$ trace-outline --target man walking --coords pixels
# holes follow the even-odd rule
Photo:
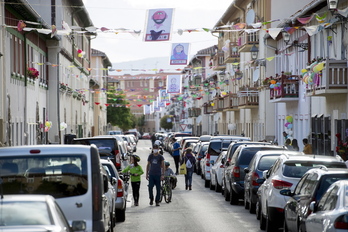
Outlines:
[[[156,199],[155,197],[156,206],[159,206],[161,182],[164,178],[164,160],[163,156],[159,154],[159,148],[157,144],[153,145],[152,153],[148,156],[146,170],[146,178],[149,182],[148,189],[149,191],[150,205],[153,205],[154,196],[153,193],[153,189],[155,185],[156,187]]]
[[[172,155],[173,156],[176,170],[176,175],[180,174],[179,173],[179,168],[180,156],[180,152],[179,150],[181,149],[180,145],[173,136],[172,140],[173,144],[172,147],[173,145],[172,152],[173,150]]]

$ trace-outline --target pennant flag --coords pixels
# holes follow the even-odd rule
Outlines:
[[[327,16],[327,12],[326,12],[322,15],[324,16],[318,16],[320,15],[316,14],[316,20],[320,23],[324,23],[325,21]]]
[[[337,9],[337,12],[343,16],[347,18],[348,16],[348,7],[344,9],[339,10],[341,9]]]
[[[276,57],[274,56],[266,58],[265,57],[266,60],[271,61]]]
[[[95,102],[96,105],[99,105],[101,103],[99,102]]]
[[[294,32],[299,28],[295,27],[285,27],[284,30],[288,32],[290,34],[292,34]]]
[[[318,32],[318,29],[319,25],[316,25],[312,26],[304,27],[309,36],[312,36]]]
[[[276,40],[276,38],[280,32],[281,32],[282,28],[269,28],[268,31],[269,35],[275,40]]]
[[[312,15],[308,17],[304,17],[302,18],[298,17],[297,20],[302,24],[307,24],[308,23],[313,19],[314,15],[312,13]]]
[[[141,104],[136,105],[139,107],[140,107],[143,105]]]

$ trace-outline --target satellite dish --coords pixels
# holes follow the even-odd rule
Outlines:
[[[247,25],[250,25],[254,23],[255,19],[255,11],[252,9],[250,9],[247,13],[246,17],[246,21]]]
[[[255,82],[259,79],[260,73],[259,67],[258,69],[257,67],[253,74],[253,81]]]

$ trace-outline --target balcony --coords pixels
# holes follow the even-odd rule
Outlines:
[[[224,107],[224,98],[222,97],[216,97],[218,98],[214,98],[213,103],[214,103],[213,108],[213,112],[219,112],[223,111]]]
[[[259,32],[249,33],[242,31],[239,37],[238,43],[239,49],[239,53],[242,52],[249,52],[253,45],[255,45],[259,44]]]
[[[213,113],[213,106],[210,104],[213,102],[206,102],[208,103],[204,103],[203,106],[204,114],[209,114]]]
[[[226,66],[224,62],[224,51],[220,50],[218,50],[216,54],[213,57],[213,70],[216,71],[223,70],[227,67]]]
[[[306,92],[308,96],[326,96],[334,94],[348,93],[348,72],[347,61],[343,60],[326,60],[325,67],[322,71],[322,75],[318,75],[316,79],[313,80],[314,84],[308,86]]]
[[[199,108],[192,107],[188,109],[188,116],[189,118],[196,117],[200,116],[201,114],[201,109]]]
[[[238,99],[239,97],[239,103],[238,108],[241,109],[245,109],[258,108],[259,102],[259,92],[256,90],[252,89],[249,89],[245,90],[240,90],[237,94]]]
[[[239,107],[239,102],[237,94],[230,94],[226,96],[223,99],[224,103],[224,107],[223,111],[237,111],[239,110],[238,105]]]
[[[229,46],[229,50],[226,52],[224,52],[224,63],[233,63],[237,60],[239,63],[240,55],[238,51],[238,43],[236,42],[230,42]]]
[[[299,88],[300,76],[298,75],[283,75],[279,78],[274,80],[280,83],[280,86],[275,88],[271,88],[270,91],[270,102],[274,103],[281,102],[298,101],[299,99]]]

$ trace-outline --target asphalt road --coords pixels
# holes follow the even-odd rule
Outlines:
[[[135,206],[132,197],[131,190],[128,198],[125,222],[117,223],[114,231],[150,232],[165,231],[173,232],[176,231],[185,231],[196,232],[209,231],[250,232],[260,232],[259,223],[254,214],[250,214],[248,210],[245,210],[243,205],[233,206],[226,202],[222,194],[204,187],[204,182],[201,177],[194,173],[193,180],[192,191],[185,190],[184,181],[184,175],[177,176],[178,180],[177,186],[173,191],[173,195],[172,202],[168,203],[162,202],[159,207],[149,205],[148,182],[145,177],[145,174],[142,177],[139,206]],[[141,157],[140,165],[142,166],[145,172],[147,159],[151,145],[151,140],[139,140],[136,154]],[[171,168],[175,171],[175,167],[171,156],[167,151],[164,155],[166,161],[171,162]]]

